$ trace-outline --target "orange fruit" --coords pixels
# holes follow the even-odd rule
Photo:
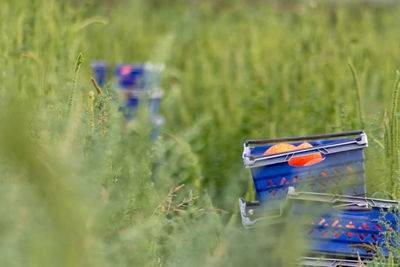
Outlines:
[[[320,157],[322,158],[315,158],[305,163],[303,166],[308,166],[319,163],[320,162],[324,160],[324,158]]]
[[[315,153],[313,154],[304,156],[294,157],[293,157],[288,161],[289,165],[294,166],[309,166],[313,164],[315,164],[323,160],[322,155],[319,153]]]
[[[315,164],[324,160],[320,152],[317,153],[314,153],[310,155],[303,156],[293,157],[288,161],[288,164],[292,166],[309,166]],[[303,142],[303,143],[297,146],[297,147],[293,145],[285,143],[278,144],[271,146],[268,150],[264,152],[264,155],[268,155],[273,154],[285,152],[302,149],[310,148],[314,147],[309,143],[307,142]]]
[[[317,163],[323,160],[324,159],[321,154],[320,152],[309,155],[303,156],[293,157],[289,160],[288,164],[292,166],[309,166]],[[303,143],[296,147],[296,150],[301,149],[309,148],[313,147],[310,143],[306,142]]]
[[[274,145],[268,149],[268,150],[264,152],[264,155],[268,155],[273,154],[290,151],[295,150],[296,148],[294,145],[283,143],[279,144]]]
[[[311,148],[313,147],[310,143],[306,142],[303,142],[303,143],[297,146],[296,149],[296,150],[299,149]]]

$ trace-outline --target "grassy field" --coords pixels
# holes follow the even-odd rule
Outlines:
[[[365,129],[369,138],[366,160],[368,196],[397,199],[400,195],[399,162],[398,94],[400,61],[400,5],[330,5],[319,2],[269,2],[253,0],[185,1],[92,1],[83,5],[79,1],[33,0],[0,1],[0,157],[0,266],[206,266],[290,266],[302,252],[302,239],[295,226],[278,237],[273,229],[248,232],[241,228],[236,199],[245,196],[255,199],[249,171],[244,168],[241,158],[244,140],[249,139],[297,136]],[[162,81],[164,92],[161,110],[165,123],[156,142],[152,143],[148,138],[150,129],[143,111],[137,123],[127,126],[118,110],[120,96],[112,78],[104,87],[104,96],[98,95],[91,83],[90,60],[107,59],[113,66],[122,62],[165,62],[166,67]]]

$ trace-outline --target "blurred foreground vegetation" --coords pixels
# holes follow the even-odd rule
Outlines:
[[[208,1],[93,1],[83,4],[78,1],[35,0],[0,1],[0,193],[0,266],[290,266],[302,252],[302,242],[296,227],[289,227],[278,237],[273,228],[247,232],[241,227],[236,199],[246,195],[248,200],[254,199],[249,171],[244,168],[241,160],[242,144],[245,139],[270,138],[346,131],[364,128],[369,136],[370,147],[366,150],[367,186],[369,196],[398,199],[399,195],[399,140],[396,79],[396,70],[400,68],[400,27],[399,5],[330,5],[322,2]],[[166,68],[162,82],[164,93],[162,108],[165,123],[157,140],[153,143],[148,138],[150,130],[144,110],[137,121],[127,126],[118,108],[121,97],[112,78],[103,89],[104,95],[98,95],[91,84],[90,60],[103,59],[114,65],[123,62],[165,62]]]

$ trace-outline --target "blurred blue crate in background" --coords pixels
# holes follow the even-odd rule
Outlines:
[[[98,85],[101,87],[103,86],[107,77],[108,67],[108,66],[107,62],[103,61],[93,61],[92,60],[91,65],[93,71],[94,77]]]
[[[115,76],[118,88],[123,90],[123,103],[119,109],[124,115],[127,122],[130,122],[138,116],[138,110],[141,105],[146,105],[149,113],[149,117],[152,129],[151,134],[151,139],[156,139],[164,120],[160,115],[160,104],[163,94],[160,88],[161,75],[164,69],[164,64],[160,63],[141,63],[137,64],[121,64],[116,67],[115,72]],[[105,81],[108,69],[108,64],[104,61],[93,61],[91,64],[95,78],[99,86],[102,87]]]
[[[117,81],[118,86],[122,89],[127,90],[140,90],[144,89],[145,82],[144,78],[145,70],[145,65],[143,64],[121,64],[116,67],[115,74]]]

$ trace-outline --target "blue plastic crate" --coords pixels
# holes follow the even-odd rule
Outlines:
[[[361,258],[371,258],[375,253],[374,249],[368,249],[386,242],[394,242],[385,239],[384,231],[397,231],[397,223],[399,215],[397,211],[398,203],[395,201],[358,197],[343,196],[320,193],[311,193],[297,192],[291,187],[284,202],[279,209],[274,211],[267,207],[269,205],[262,205],[257,201],[247,202],[242,199],[239,200],[243,226],[247,228],[258,226],[265,226],[274,227],[278,224],[288,223],[293,224],[302,224],[304,235],[307,241],[307,245],[308,253],[354,258],[360,255]],[[387,257],[387,252],[383,248],[383,252]]]
[[[90,63],[93,71],[94,77],[98,85],[101,87],[103,86],[105,81],[108,69],[108,65],[106,62],[102,61],[94,61]]]
[[[141,92],[130,92],[126,94],[126,98],[127,98],[125,107],[123,108],[122,109],[125,115],[125,116],[128,120],[131,119],[136,116],[139,105],[140,105],[145,101],[144,103],[148,103],[148,108],[150,117],[156,117],[160,114],[159,113],[160,104],[163,93],[160,91],[156,92],[147,93]]]
[[[151,123],[152,128],[151,133],[151,139],[154,140],[158,137],[160,129],[164,122],[163,118],[159,114],[159,108],[161,99],[163,95],[161,91],[153,92],[149,93],[143,92],[131,92],[127,95],[129,96],[124,107],[121,107],[120,110],[124,114],[125,118],[128,122],[136,118],[138,114],[139,106],[143,104],[147,104],[149,114],[149,118]]]
[[[159,64],[151,63],[147,63],[145,64],[144,83],[144,87],[148,90],[157,90],[160,88],[161,76],[162,73],[164,69],[164,64],[160,63]]]
[[[303,257],[299,259],[298,265],[301,266],[305,266],[332,267],[339,267],[337,266],[346,267],[359,267],[360,265],[359,261],[357,260],[346,259],[330,258],[325,258],[307,257]],[[363,265],[366,266],[368,263],[366,261],[362,261]]]
[[[151,138],[152,140],[156,140],[158,138],[160,131],[160,129],[164,123],[164,119],[162,117],[158,116],[159,117],[154,117],[152,121],[153,121],[153,127],[151,133]]]
[[[117,66],[115,73],[118,85],[121,89],[128,90],[140,90],[145,88],[145,81],[144,77],[145,71],[145,65],[143,64],[123,64]]]
[[[363,150],[368,144],[366,134],[362,131],[355,132],[326,135],[279,139],[246,141],[244,145],[243,159],[246,167],[251,169],[258,200],[265,201],[280,200],[285,197],[289,186],[293,186],[302,191],[325,192],[347,195],[363,196],[366,192],[364,168],[364,154]],[[296,147],[306,141],[314,147],[267,155],[263,155],[273,144],[285,142],[295,146]],[[324,160],[316,164],[308,166],[292,166],[288,163],[291,158],[304,156],[313,154],[320,152]],[[341,137],[356,136],[352,138],[328,139]]]
[[[160,86],[161,75],[164,69],[164,64],[144,63],[146,64],[126,64],[118,65],[116,69],[115,73],[119,87],[125,90],[159,90]]]

